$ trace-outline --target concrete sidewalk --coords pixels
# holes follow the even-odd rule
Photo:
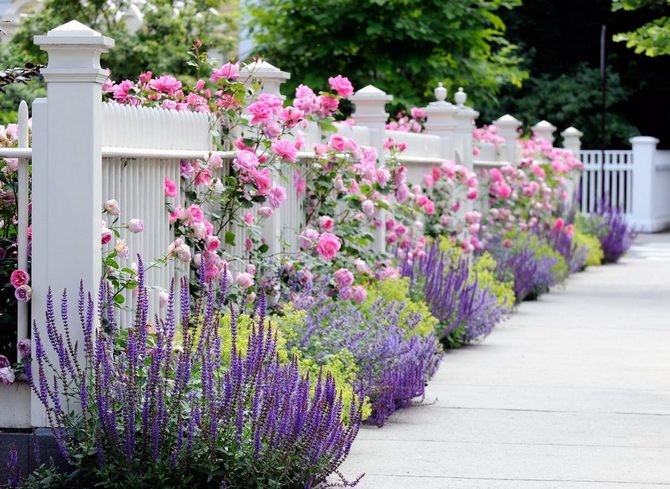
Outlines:
[[[627,257],[620,264],[594,268],[570,278],[564,289],[555,290],[537,302],[525,303],[483,343],[448,353],[428,390],[427,400],[435,403],[396,413],[383,429],[364,427],[342,472],[348,477],[365,472],[360,489],[617,489],[670,488],[670,235],[641,236]]]

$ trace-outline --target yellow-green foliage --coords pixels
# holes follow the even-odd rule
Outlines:
[[[586,247],[587,253],[585,265],[588,266],[596,266],[601,265],[604,258],[604,253],[600,241],[597,236],[590,235],[575,228],[573,236],[573,239],[577,246],[578,247]]]
[[[469,279],[471,282],[477,279],[479,286],[485,289],[489,288],[492,293],[496,295],[498,303],[503,307],[510,308],[514,305],[515,299],[513,288],[513,283],[499,280],[495,272],[497,264],[495,260],[487,251],[482,254],[471,261],[471,265],[469,273]],[[454,262],[458,261],[463,255],[463,250],[451,240],[446,237],[441,237],[439,249],[448,256]]]
[[[337,388],[342,394],[344,407],[343,414],[347,418],[352,400],[357,397],[354,393],[353,386],[358,370],[352,354],[347,350],[343,350],[330,356],[324,365],[317,365],[312,359],[304,357],[302,353],[296,348],[288,349],[288,343],[295,338],[296,332],[305,321],[306,317],[305,311],[296,310],[291,304],[282,309],[283,314],[266,320],[266,327],[271,327],[276,334],[277,340],[277,353],[281,363],[286,364],[296,357],[301,374],[308,374],[314,383],[321,370],[323,375],[331,374],[335,380]],[[232,343],[231,317],[229,312],[220,317],[219,334],[221,338],[222,362],[224,366],[230,365],[230,355]],[[237,348],[244,356],[248,346],[248,340],[254,321],[248,314],[238,314],[237,319]],[[366,398],[363,408],[364,419],[371,415],[371,407]],[[193,348],[197,347],[200,330],[195,330],[194,335]],[[181,337],[178,333],[175,343],[181,343]]]
[[[439,322],[432,314],[429,308],[423,301],[413,300],[410,297],[409,290],[410,284],[408,278],[389,278],[378,282],[368,288],[368,295],[363,307],[363,313],[370,309],[378,300],[391,301],[396,301],[404,303],[405,307],[399,318],[402,325],[407,331],[407,336],[419,335],[425,337],[434,331]],[[412,330],[407,329],[408,323],[407,318],[411,315],[419,314],[422,318]]]
[[[526,243],[534,251],[536,258],[541,258],[546,256],[554,258],[557,261],[551,269],[552,275],[556,278],[557,282],[562,282],[569,274],[568,266],[565,260],[561,254],[550,246],[547,242],[536,235],[536,234],[524,232],[520,232],[518,233],[512,234],[512,239],[518,244]]]
[[[300,371],[304,374],[309,373],[311,378],[315,379],[321,371],[323,375],[330,374],[334,378],[337,388],[341,391],[344,405],[343,411],[344,417],[348,417],[349,409],[352,401],[358,397],[354,392],[353,388],[358,372],[358,368],[352,353],[348,349],[343,349],[328,356],[327,361],[323,364],[318,364],[311,358],[306,357],[298,348],[293,347],[290,351],[286,351],[286,344],[296,339],[297,331],[303,331],[306,318],[306,312],[302,310],[296,310],[292,304],[287,304],[282,310],[281,316],[272,317],[272,321],[276,326],[279,332],[278,336],[283,339],[283,348],[286,353],[287,358],[295,356],[297,358]],[[371,415],[371,405],[366,397],[363,407],[363,420]]]
[[[493,257],[488,252],[484,252],[483,254],[475,258],[470,269],[470,281],[476,278],[479,286],[484,289],[488,288],[497,298],[497,301],[500,306],[507,309],[511,309],[515,302],[513,283],[499,280],[495,271],[497,264]]]

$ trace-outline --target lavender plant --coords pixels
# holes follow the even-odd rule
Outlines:
[[[62,330],[57,327],[53,299],[49,292],[46,319],[47,339],[34,327],[36,377],[30,379],[33,390],[45,408],[62,455],[73,467],[73,473],[55,478],[63,483],[53,487],[172,488],[314,488],[326,485],[328,476],[337,474],[341,486],[351,487],[359,481],[347,482],[337,469],[347,455],[361,423],[361,403],[352,402],[347,416],[343,416],[342,399],[331,376],[320,375],[314,380],[300,374],[296,359],[282,366],[277,355],[277,333],[266,320],[264,299],[260,299],[246,349],[240,349],[234,307],[226,304],[225,281],[218,292],[201,278],[199,298],[191,305],[188,280],[183,278],[178,295],[172,283],[165,319],[155,317],[153,325],[148,324],[148,299],[142,261],[138,263],[138,305],[133,327],[119,331],[112,306],[105,300],[111,292],[104,284],[100,288],[96,304],[80,288],[78,310],[83,333],[84,365],[75,356],[77,345],[71,341],[67,294],[61,301]],[[223,315],[230,310],[231,347],[227,362],[223,360],[220,327]],[[24,487],[49,487],[31,482],[36,478],[24,480]],[[55,355],[46,355],[47,345],[54,350]]]
[[[437,335],[447,347],[455,347],[489,335],[496,323],[502,320],[505,310],[498,301],[496,295],[491,292],[489,288],[481,288],[476,278],[471,280],[469,260],[463,256],[454,261],[446,254],[440,251],[438,246],[434,245],[429,252],[414,263],[405,262],[401,271],[403,275],[411,277],[415,290],[420,290],[433,315],[440,321]]]
[[[568,268],[568,273],[576,273],[584,268],[587,258],[588,249],[584,246],[579,245],[573,238],[573,233],[565,230],[554,227],[548,234],[547,239],[552,246],[563,258]]]
[[[367,422],[381,427],[389,416],[399,409],[410,406],[414,399],[424,397],[426,381],[436,372],[441,354],[438,342],[432,332],[424,336],[407,333],[415,330],[424,317],[420,313],[406,313],[404,302],[380,299],[366,308],[323,297],[319,299],[304,299],[296,301],[296,306],[307,311],[306,319],[302,324],[292,326],[297,329],[292,346],[314,360],[317,365],[325,365],[332,356],[346,352],[352,357],[356,367],[356,377],[354,384],[359,392],[364,392],[368,397],[372,410]]]
[[[629,249],[635,237],[635,233],[631,226],[629,226],[622,211],[618,208],[613,207],[603,201],[598,207],[597,211],[594,215],[588,216],[580,216],[577,221],[577,226],[584,229],[588,233],[597,236],[601,244],[604,254],[604,263],[616,263]]]

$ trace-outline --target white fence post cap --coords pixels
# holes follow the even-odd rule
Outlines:
[[[462,107],[465,103],[467,99],[467,93],[465,93],[462,87],[459,87],[457,92],[454,96],[454,99],[456,103],[459,107]]]
[[[522,122],[518,120],[509,114],[506,114],[497,119],[494,124],[499,127],[503,127],[507,128],[510,127],[515,129],[521,126]]]
[[[553,132],[557,129],[554,125],[545,120],[543,120],[533,125],[532,130],[540,132],[542,131]]]
[[[385,101],[385,102],[393,100],[393,95],[388,95],[383,91],[372,85],[367,85],[367,86],[355,92],[355,94],[348,98],[353,102],[373,100],[377,101]]]
[[[265,79],[288,80],[291,76],[289,72],[285,72],[273,65],[262,59],[260,59],[243,67],[240,71],[244,74],[260,79]]]
[[[661,141],[660,140],[654,137],[648,136],[635,136],[637,137],[630,138],[629,141],[632,144],[657,144]]]
[[[572,126],[569,127],[560,133],[564,138],[567,137],[581,137],[583,136],[583,132],[579,131],[579,130]]]
[[[34,37],[34,43],[49,54],[48,66],[41,71],[46,82],[94,82],[103,83],[108,75],[108,71],[101,68],[100,63],[100,55],[115,45],[114,40],[75,20],[66,23],[49,31],[46,35],[39,35]]]

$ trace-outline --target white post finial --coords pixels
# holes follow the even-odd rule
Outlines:
[[[571,151],[576,158],[579,158],[579,153],[581,149],[581,138],[583,135],[583,133],[577,129],[571,126],[564,130],[561,134],[563,141],[563,147]]]
[[[542,120],[534,125],[531,129],[540,137],[548,141],[553,144],[555,139],[553,135],[557,128],[546,120]]]
[[[437,102],[444,102],[447,96],[447,89],[444,87],[442,82],[439,82],[437,87],[434,90],[434,94]]]
[[[263,92],[281,97],[280,88],[283,83],[291,77],[290,73],[283,71],[269,63],[261,59],[256,61],[245,66],[240,70],[240,74],[243,81],[249,83],[254,80],[257,80],[261,83]]]
[[[514,166],[518,161],[517,142],[519,136],[518,129],[522,126],[522,122],[510,115],[507,114],[494,121],[494,125],[498,128],[499,135],[504,138],[507,154],[508,161]]]
[[[456,103],[459,107],[463,107],[467,99],[467,94],[464,92],[462,87],[459,87],[457,92],[454,97]]]
[[[100,67],[100,55],[113,46],[115,41],[76,21],[71,21],[35,38],[35,43],[48,53],[48,66],[41,71],[47,84],[47,98],[37,99],[33,104],[32,268],[33,280],[32,318],[43,318],[46,308],[47,287],[51,287],[57,299],[66,288],[70,298],[76,297],[81,279],[85,290],[96,293],[101,275],[102,147],[102,84],[109,74]],[[49,426],[39,402],[34,396],[31,405],[31,421],[34,426]],[[75,328],[70,332],[82,351],[83,345],[82,333]],[[70,299],[70,318],[77,318],[76,301]],[[47,337],[43,321],[37,320],[37,327],[42,336]]]

